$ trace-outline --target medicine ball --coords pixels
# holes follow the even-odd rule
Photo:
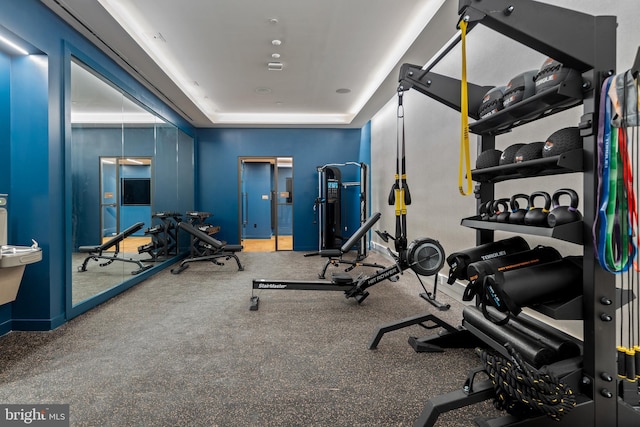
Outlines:
[[[535,94],[535,83],[533,79],[537,74],[538,70],[532,70],[519,74],[512,78],[507,85],[504,93],[503,102],[504,109],[511,106]]]
[[[517,151],[514,157],[514,163],[524,163],[531,160],[542,158],[542,149],[545,143],[543,142],[531,142],[533,143],[526,144]],[[523,167],[518,169],[519,172],[524,175],[533,175],[540,171],[542,168],[534,166],[529,167]]]
[[[578,127],[568,127],[559,130],[553,133],[548,137],[542,150],[542,157],[549,157],[559,155],[566,152],[577,149],[582,148],[582,138]]]
[[[505,86],[497,86],[490,90],[484,95],[480,106],[478,112],[479,117],[482,118],[489,116],[503,109],[503,101]]]
[[[517,143],[508,147],[503,151],[499,161],[499,165],[503,165],[510,164],[514,163],[517,151],[525,145],[527,145],[523,143]]]
[[[577,78],[579,75],[577,71],[573,69],[565,67],[559,62],[551,58],[547,58],[534,78],[535,86],[535,94],[540,93],[558,85],[562,82],[569,79]]]

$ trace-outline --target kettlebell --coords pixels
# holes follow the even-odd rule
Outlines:
[[[564,224],[577,221],[581,221],[583,218],[582,214],[577,209],[579,199],[576,191],[568,188],[564,188],[556,191],[552,197],[552,210],[548,215],[547,220],[549,227],[553,227]],[[559,198],[564,195],[568,195],[570,198],[570,206],[560,206]]]
[[[494,221],[502,223],[507,223],[510,215],[509,203],[509,199],[505,198],[500,198],[502,199],[495,200],[492,207],[493,215],[490,219],[490,221]]]
[[[480,219],[487,222],[492,214],[491,211],[494,201],[493,200],[489,200],[480,206],[479,212],[480,216]]]
[[[511,212],[507,221],[512,224],[524,224],[524,220],[525,216],[529,209],[529,196],[525,194],[520,193],[512,196],[509,203],[511,208]],[[519,199],[523,199],[527,201],[527,205],[525,209],[521,208],[517,200]]]
[[[532,193],[529,197],[529,209],[526,213],[524,219],[525,225],[547,227],[548,225],[547,218],[551,204],[551,196],[547,192],[541,191],[537,191]],[[536,197],[543,197],[545,201],[544,207],[536,207],[534,201]]]

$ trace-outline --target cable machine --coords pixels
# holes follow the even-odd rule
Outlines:
[[[318,236],[319,246],[318,251],[340,248],[347,239],[341,234],[344,229],[343,212],[344,190],[351,187],[359,187],[359,226],[363,225],[368,219],[368,167],[366,163],[348,162],[328,164],[317,167],[318,179],[318,196],[314,204],[314,208],[317,212],[318,218]],[[351,182],[343,182],[340,167],[354,166],[359,168],[359,181]],[[357,245],[357,261],[366,258],[368,249],[368,234],[364,234]]]

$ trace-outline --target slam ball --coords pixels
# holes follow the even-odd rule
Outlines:
[[[516,143],[506,148],[502,153],[499,163],[500,165],[504,165],[511,164],[515,162],[515,156],[519,149],[527,144],[521,143]]]
[[[552,157],[573,150],[581,148],[583,146],[580,132],[578,127],[568,127],[559,130],[551,134],[547,139],[542,150],[542,157]]]
[[[531,142],[533,143],[526,144],[517,151],[514,158],[514,163],[523,163],[532,160],[542,158],[542,149],[545,143],[543,142]],[[543,168],[532,166],[534,167],[523,167],[518,170],[521,174],[526,175],[534,175]]]

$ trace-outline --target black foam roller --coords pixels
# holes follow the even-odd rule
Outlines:
[[[483,281],[486,276],[494,274],[498,271],[506,271],[533,266],[539,264],[559,260],[562,258],[560,254],[556,249],[546,246],[539,246],[535,248],[498,257],[486,260],[477,261],[468,265],[467,272],[470,282],[463,296],[463,301],[470,301],[476,294],[480,292]]]
[[[580,348],[577,343],[559,334],[555,329],[551,328],[542,330],[537,324],[530,319],[521,316],[516,318],[512,317],[509,321],[508,325],[534,339],[537,340],[542,344],[552,349],[557,353],[559,360],[562,360],[574,357],[579,356],[581,352]]]
[[[528,244],[521,236],[515,236],[510,238],[488,243],[456,252],[452,253],[447,257],[446,261],[450,267],[448,284],[452,284],[457,279],[468,279],[468,275],[467,268],[469,264],[477,261],[490,259],[531,249]]]
[[[495,297],[490,299],[491,303],[501,311],[510,311],[513,315],[517,315],[523,307],[566,300],[582,294],[582,257],[567,257],[560,260],[504,272],[498,271],[492,276],[488,276],[486,282],[487,289]]]
[[[515,329],[508,324],[500,326],[486,319],[480,310],[472,306],[468,306],[463,309],[463,320],[492,339],[501,346],[508,342],[518,351],[525,361],[537,368],[557,360],[557,355],[554,350],[541,343],[541,342],[530,337]]]

